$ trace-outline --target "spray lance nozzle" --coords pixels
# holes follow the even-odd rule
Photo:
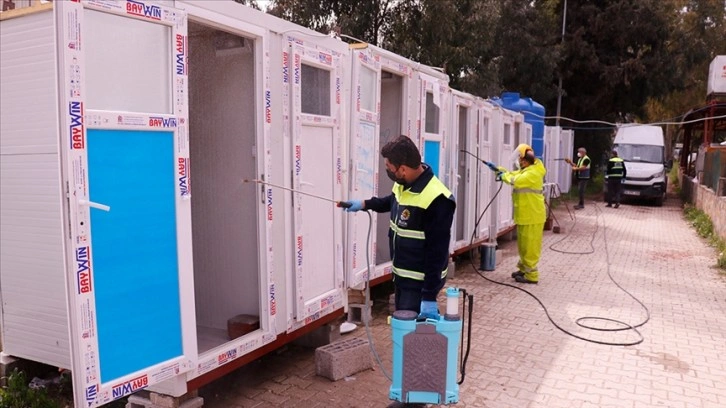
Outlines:
[[[480,158],[474,154],[466,150],[463,149],[459,151],[465,153],[466,153],[472,156],[483,163],[484,164],[492,170],[492,171],[497,172],[499,171],[498,167],[494,163],[484,160]]]

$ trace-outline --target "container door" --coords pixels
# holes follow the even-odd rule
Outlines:
[[[380,105],[381,73],[379,58],[373,56],[370,49],[353,51],[353,64],[352,68],[353,80],[354,104],[351,111],[350,170],[349,198],[366,199],[378,194],[377,187],[379,160],[378,136],[380,131]],[[370,278],[374,276],[376,263],[375,252],[377,236],[375,227],[370,232],[370,241],[368,237],[369,218],[366,213],[358,212],[347,215],[347,226],[348,244],[347,253],[348,287],[360,286],[368,277],[368,261],[370,261]],[[377,213],[371,212],[373,225],[376,225]]]
[[[477,190],[475,208],[475,216],[477,228],[477,236],[481,238],[490,238],[490,226],[494,217],[492,217],[493,211],[493,205],[487,208],[495,192],[491,192],[495,184],[495,175],[489,168],[481,163],[478,163],[476,186]],[[481,106],[478,108],[477,141],[477,154],[481,159],[496,163],[496,159],[493,155],[490,138],[491,136],[491,127],[492,123],[490,110]],[[485,210],[488,211],[482,215]]]
[[[454,173],[450,187],[455,195],[457,204],[454,226],[454,249],[465,247],[471,242],[475,219],[474,217],[476,198],[476,171],[479,161],[473,155],[478,157],[476,131],[477,113],[470,101],[457,95],[453,95],[454,105],[454,110],[451,115],[453,124],[451,131],[452,150],[451,154],[452,162],[450,169]]]
[[[291,52],[293,67],[292,90],[292,131],[293,161],[292,178],[293,188],[301,193],[293,193],[294,262],[295,268],[295,318],[298,322],[321,315],[338,305],[342,307],[344,286],[343,263],[342,211],[333,201],[341,200],[343,169],[340,125],[341,105],[342,63],[340,55],[292,43]]]
[[[450,188],[451,179],[444,174],[445,148],[445,141],[446,133],[443,118],[447,118],[446,99],[447,86],[443,81],[425,74],[420,74],[420,87],[421,91],[420,98],[422,130],[419,142],[419,148],[423,151],[422,156],[423,161],[431,167],[435,175]]]
[[[191,256],[189,167],[186,134],[186,15],[178,10],[149,3],[87,1],[55,2],[60,77],[61,133],[64,177],[66,181],[69,230],[67,280],[75,407],[96,407],[190,370],[196,355],[193,279]]]
[[[511,170],[514,168],[514,163],[510,162],[511,155],[517,144],[515,144],[515,124],[514,119],[508,110],[501,113],[501,127],[499,130],[501,133],[499,157],[501,162],[497,164]],[[499,225],[500,231],[513,225],[513,205],[511,193],[511,186],[505,184],[499,196]]]

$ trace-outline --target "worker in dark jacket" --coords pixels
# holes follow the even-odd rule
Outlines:
[[[383,197],[373,197],[365,201],[355,200],[347,202],[350,206],[346,211],[370,210],[381,213],[390,211],[389,247],[393,264],[396,310],[410,310],[418,312],[424,317],[438,317],[436,298],[445,283],[450,254],[449,249],[452,222],[456,205],[452,194],[444,184],[435,176],[430,166],[422,163],[419,151],[415,144],[407,136],[400,136],[382,147],[381,154],[385,161],[387,175],[394,181],[391,195]]]
[[[626,174],[626,168],[623,159],[619,158],[616,150],[612,150],[610,159],[607,164],[606,176],[608,189],[607,200],[607,207],[612,207],[614,201],[614,208],[620,208],[621,188],[622,184],[625,180]]]

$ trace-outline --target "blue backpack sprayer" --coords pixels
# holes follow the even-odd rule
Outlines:
[[[407,403],[453,404],[459,402],[459,385],[463,383],[465,376],[465,367],[470,347],[473,295],[467,295],[465,290],[451,287],[446,290],[446,314],[435,319],[420,319],[417,312],[398,309],[390,320],[392,329],[393,349],[393,373],[389,396],[391,400]],[[464,332],[464,315],[468,313],[467,351],[462,353],[460,369],[456,370],[459,353],[459,345],[463,348]],[[459,298],[461,292],[464,296],[463,314],[459,314]],[[457,381],[457,371],[461,371],[461,379]],[[469,302],[467,311],[466,305],[467,297]]]

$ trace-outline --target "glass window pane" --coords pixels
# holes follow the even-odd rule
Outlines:
[[[304,64],[302,64],[301,73],[301,107],[302,113],[329,116],[331,115],[331,88],[330,81],[331,75],[329,71]]]
[[[85,31],[87,35],[83,38],[86,55],[94,55],[86,60],[86,100],[88,109],[158,113],[173,113],[172,102],[171,27],[97,11],[85,9],[84,14]]]
[[[503,144],[507,145],[511,144],[511,125],[509,124],[505,124],[504,127],[504,133],[503,140]]]
[[[426,113],[425,128],[425,132],[428,133],[438,134],[439,130],[439,107],[434,104],[433,93],[427,91],[426,96]]]
[[[489,131],[488,133],[489,127],[489,119],[487,118],[485,118],[483,122],[483,141],[488,142],[489,140]]]
[[[359,80],[361,89],[360,92],[360,97],[361,109],[363,109],[372,112],[376,112],[376,95],[377,89],[376,72],[369,68],[362,66],[360,72],[360,78]]]

